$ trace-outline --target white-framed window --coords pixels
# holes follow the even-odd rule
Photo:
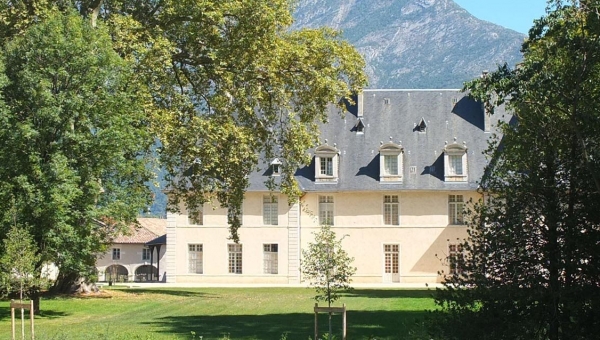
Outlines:
[[[389,225],[399,225],[399,200],[398,195],[384,195],[384,224]]]
[[[280,176],[281,174],[281,170],[282,162],[277,158],[276,158],[270,163],[271,171],[271,175],[274,176]]]
[[[467,149],[465,145],[454,142],[453,144],[447,145],[444,150],[444,154],[445,174],[444,172],[445,181],[450,182],[463,182],[468,180],[467,172]]]
[[[203,244],[188,244],[188,273],[197,274],[203,274]]]
[[[334,215],[333,196],[319,196],[319,225],[334,225]]]
[[[380,157],[380,181],[385,182],[389,181],[393,182],[402,181],[403,167],[402,158],[403,150],[402,146],[399,145],[392,142],[390,142],[381,145],[379,149]]]
[[[188,224],[191,225],[203,225],[203,205],[200,205],[200,206],[194,209],[190,209],[190,211],[188,211]]]
[[[142,249],[142,261],[147,261],[151,259],[151,252],[149,248],[146,247]]]
[[[337,148],[325,144],[316,148],[315,153],[315,182],[336,182],[338,177],[338,161],[339,153]]]
[[[121,258],[121,252],[120,248],[112,248],[112,260],[120,260]]]
[[[464,200],[463,195],[448,195],[448,208],[449,212],[448,215],[449,219],[448,223],[451,225],[460,225],[464,224],[463,214],[464,206]]]
[[[400,248],[398,244],[384,244],[384,282],[400,282]]]
[[[263,244],[263,265],[265,274],[278,274],[278,244]]]
[[[461,176],[463,175],[463,171],[462,156],[460,155],[450,155],[448,156],[449,162],[449,174],[452,176]]]
[[[385,175],[396,176],[398,175],[398,157],[395,155],[384,155],[384,173]]]
[[[278,197],[273,195],[263,195],[263,225],[278,225]]]
[[[324,157],[320,157],[320,175],[323,176],[327,176],[332,177],[333,175],[333,157],[328,157],[322,156]]]
[[[242,244],[228,244],[228,272],[234,274],[242,274]]]
[[[448,244],[448,258],[449,274],[459,274],[462,270],[460,266],[460,261],[463,255],[462,248],[462,244],[453,243]]]

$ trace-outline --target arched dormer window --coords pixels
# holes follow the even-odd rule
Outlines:
[[[339,152],[335,145],[333,147],[326,144],[320,146],[315,149],[315,182],[337,182],[338,176]]]
[[[394,143],[390,141],[390,142],[381,145],[379,149],[380,157],[380,182],[393,182],[402,181],[403,169],[403,164],[402,159],[403,149],[401,145]]]
[[[467,181],[468,177],[467,160],[467,148],[465,143],[461,144],[457,143],[455,138],[454,143],[446,145],[444,149],[444,159],[445,169],[444,173],[446,182],[463,182]]]

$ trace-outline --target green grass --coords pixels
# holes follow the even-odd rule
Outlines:
[[[203,340],[222,339],[227,336],[233,339],[280,339],[285,332],[288,340],[305,340],[314,333],[313,290],[304,288],[208,288],[186,289],[165,288],[161,289],[109,289],[99,297],[59,297],[42,299],[40,316],[35,319],[36,340],[53,339],[67,340],[82,339],[190,339],[202,336]],[[425,338],[421,322],[426,310],[435,308],[430,290],[382,290],[356,289],[344,295],[335,305],[347,304],[348,339],[416,339]],[[0,339],[10,339],[10,313],[8,301],[0,301]],[[327,315],[320,315],[319,320],[320,334],[327,331]],[[341,334],[341,316],[334,316],[334,334]],[[20,338],[20,325],[17,325],[17,337]]]

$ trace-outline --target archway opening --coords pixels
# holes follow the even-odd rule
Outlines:
[[[128,269],[121,265],[115,264],[107,267],[105,271],[105,280],[109,282],[126,282],[128,279]]]

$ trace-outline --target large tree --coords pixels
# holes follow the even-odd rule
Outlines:
[[[597,312],[600,305],[600,148],[600,0],[581,1],[550,1],[547,15],[536,21],[522,49],[525,60],[514,69],[504,66],[497,71],[465,85],[473,96],[485,102],[488,110],[498,105],[507,105],[514,113],[517,122],[501,124],[502,137],[491,149],[489,166],[481,183],[484,199],[473,206],[468,239],[463,246],[465,255],[455,260],[460,271],[447,277],[446,288],[437,292],[437,303],[443,307],[433,328],[439,338],[462,339],[595,339],[600,331],[600,323]]]
[[[112,233],[135,219],[140,209],[146,206],[150,198],[149,191],[144,182],[151,178],[145,160],[152,141],[144,105],[146,101],[143,91],[136,87],[132,63],[124,60],[114,51],[107,27],[93,27],[76,13],[48,12],[44,20],[31,26],[5,44],[2,55],[5,76],[0,93],[4,103],[0,117],[0,198],[2,222],[0,235],[5,236],[9,226],[16,224],[29,226],[39,252],[38,273],[44,262],[54,262],[60,270],[57,286],[60,290],[68,289],[74,280],[91,273],[97,256]]]
[[[117,0],[65,1],[3,1],[0,5],[0,33],[6,37],[17,35],[30,23],[45,17],[48,7],[77,8],[81,15],[93,23],[105,22],[111,29],[113,47],[123,58],[136,64],[136,84],[146,85],[151,95],[146,108],[153,133],[161,143],[160,156],[170,174],[171,208],[176,210],[182,200],[193,213],[207,200],[217,200],[230,210],[231,235],[237,241],[238,218],[249,173],[276,157],[283,161],[281,183],[269,183],[273,189],[279,188],[293,200],[298,197],[299,191],[293,176],[297,168],[310,160],[305,150],[316,144],[318,136],[317,124],[326,120],[326,105],[352,99],[351,95],[365,85],[364,61],[354,48],[341,38],[338,32],[328,29],[290,30],[294,0],[157,0],[151,1]]]

